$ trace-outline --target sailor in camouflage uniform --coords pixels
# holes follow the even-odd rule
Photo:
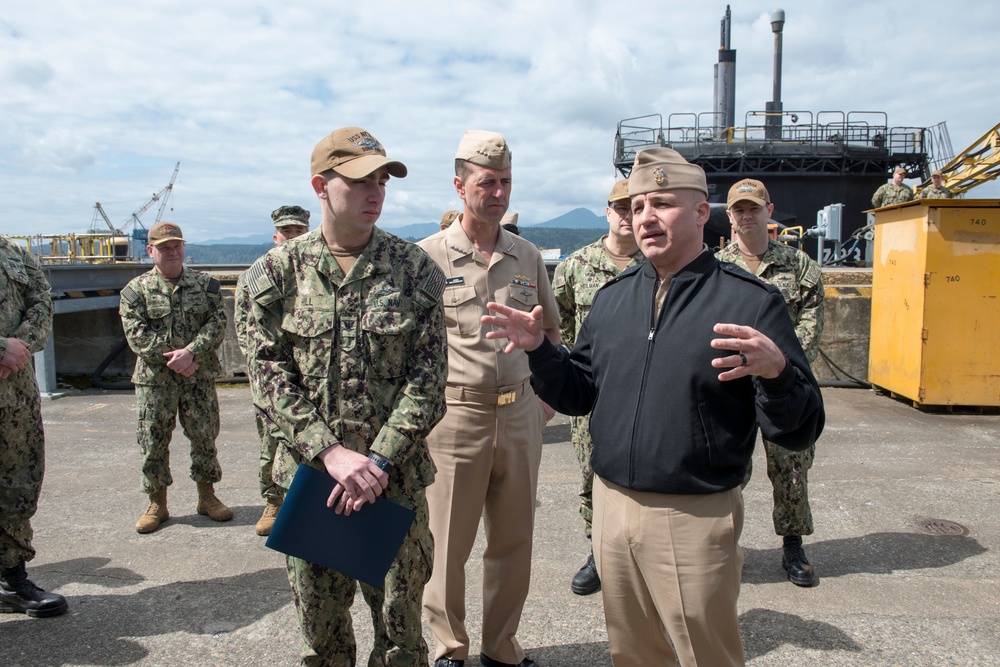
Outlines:
[[[941,170],[934,170],[931,176],[932,184],[920,190],[920,199],[931,199],[935,198],[948,199],[953,198],[953,194],[948,188],[943,186],[943,174]]]
[[[184,241],[180,228],[176,224],[160,221],[149,230],[147,251],[154,260],[154,268],[130,281],[121,292],[120,315],[128,344],[137,357],[132,380],[135,385],[138,423],[137,439],[143,458],[141,488],[151,499],[146,511],[136,524],[137,533],[154,532],[169,516],[166,504],[167,487],[172,484],[168,448],[178,415],[185,434],[191,443],[191,476],[198,488],[197,512],[217,521],[229,521],[234,514],[215,495],[213,485],[222,478],[215,443],[219,430],[219,409],[214,380],[221,368],[216,353],[225,335],[226,319],[219,282],[207,274],[183,267]]]
[[[560,333],[563,343],[572,347],[588,313],[595,294],[600,287],[627,268],[641,263],[645,260],[635,240],[631,223],[632,218],[627,179],[616,182],[607,201],[606,210],[609,232],[596,242],[572,253],[556,267],[552,285],[560,315]],[[580,511],[584,521],[587,540],[591,539],[593,508],[593,473],[590,462],[593,446],[589,431],[589,415],[571,418],[572,433],[571,440],[581,468]],[[600,590],[600,580],[592,553],[571,581],[571,588],[577,595],[587,595]]]
[[[27,578],[25,563],[35,557],[30,520],[36,510],[44,472],[44,437],[41,413],[41,400],[31,361],[32,354],[43,350],[51,332],[52,308],[48,283],[35,257],[5,237],[0,236],[0,613],[24,613],[32,617],[49,617],[64,613],[68,606],[63,596],[43,591]]]
[[[433,549],[424,490],[436,476],[425,438],[444,413],[447,353],[442,295],[445,275],[420,248],[373,226],[381,213],[388,177],[405,177],[405,165],[388,159],[380,143],[362,128],[350,127],[336,130],[317,144],[311,158],[311,183],[323,208],[320,228],[271,250],[248,270],[246,282],[253,301],[248,337],[252,381],[258,384],[285,435],[274,464],[274,479],[287,488],[300,462],[325,471],[337,482],[328,504],[340,514],[363,510],[380,495],[415,511],[417,516],[390,568],[382,590],[361,583],[362,594],[371,610],[375,639],[369,667],[409,667],[428,664],[428,647],[422,635],[421,598],[431,570]],[[357,653],[350,612],[357,582],[342,573],[289,556],[286,565],[296,604],[303,641],[302,665],[355,666]]]
[[[283,500],[285,490],[272,479],[273,462],[279,443],[283,438],[280,429],[268,415],[266,398],[261,395],[258,384],[251,382],[250,386],[255,408],[255,422],[261,444],[260,451],[259,479],[261,496],[265,499],[265,508],[255,527],[255,532],[261,536],[269,535]],[[271,213],[275,229],[273,239],[275,246],[308,233],[310,212],[299,206],[282,206]],[[234,323],[238,344],[244,356],[248,358],[247,333],[247,323],[252,301],[246,287],[245,273],[237,281],[234,299]]]
[[[769,238],[767,225],[774,208],[766,188],[760,181],[745,179],[735,184],[729,191],[727,212],[735,234],[735,240],[716,254],[719,260],[732,263],[781,290],[807,361],[812,363],[818,355],[818,345],[824,322],[822,274],[819,266],[803,252]],[[768,475],[773,489],[773,523],[776,534],[783,537],[783,551],[782,564],[790,580],[796,585],[808,587],[817,584],[817,577],[802,548],[802,536],[812,534],[814,529],[808,498],[807,474],[813,463],[815,444],[803,451],[792,451],[764,439]],[[748,465],[742,487],[749,483],[752,471],[752,460]]]
[[[883,185],[878,188],[872,198],[872,204],[874,208],[879,208],[896,204],[908,202],[914,199],[914,193],[912,189],[903,183],[906,173],[905,169],[898,167],[894,170],[892,181]]]

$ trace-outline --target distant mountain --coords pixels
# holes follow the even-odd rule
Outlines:
[[[522,228],[545,229],[554,228],[591,230],[596,229],[606,230],[607,224],[605,217],[597,215],[585,208],[576,208],[551,220],[535,224],[520,223]],[[419,240],[439,231],[439,222],[425,222],[406,225],[399,227],[383,227],[384,230],[406,239]],[[229,237],[221,239],[201,241],[198,245],[256,245],[272,243],[272,238],[270,234],[253,234],[248,236],[238,237]]]
[[[595,229],[606,229],[608,224],[606,218],[601,216],[596,215],[590,210],[583,208],[577,208],[551,220],[533,225],[523,225],[524,227],[539,228]]]
[[[440,231],[440,224],[437,222],[429,222],[427,223],[416,223],[399,227],[383,228],[385,231],[405,239],[416,240],[420,240]]]
[[[228,237],[220,239],[200,241],[198,245],[250,245],[273,244],[273,238],[272,234],[255,234],[239,237]]]

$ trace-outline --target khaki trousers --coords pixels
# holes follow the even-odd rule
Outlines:
[[[744,510],[741,491],[738,487],[722,493],[703,495],[676,495],[631,491],[595,476],[593,540],[595,559],[602,582],[602,592],[612,660],[615,667],[646,667],[675,664],[676,657],[682,667],[728,667],[746,664],[738,626],[737,602],[744,554],[738,543],[742,531]]]
[[[474,544],[481,515],[483,519],[487,544],[483,557],[483,619],[481,651],[499,662],[518,664],[525,655],[515,636],[530,583],[533,523],[544,415],[529,385],[524,387],[515,403],[506,405],[486,404],[483,396],[470,396],[455,388],[449,388],[447,413],[428,438],[429,449],[438,471],[434,483],[427,488],[431,532],[434,540],[434,568],[424,593],[424,611],[435,640],[434,660],[444,657],[462,661],[469,657],[469,638],[465,625],[465,567]]]

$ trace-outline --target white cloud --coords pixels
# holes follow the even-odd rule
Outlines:
[[[391,183],[382,222],[385,227],[437,219],[442,211],[459,205],[451,184],[453,151],[465,128],[495,129],[506,133],[515,157],[513,207],[524,222],[539,222],[581,205],[599,212],[615,175],[611,162],[616,123],[632,116],[709,111],[723,4],[498,1],[494,3],[442,2],[297,3],[180,0],[137,3],[67,0],[7,6],[0,28],[0,232],[15,233],[80,231],[90,224],[94,201],[101,201],[116,223],[165,185],[177,160],[182,166],[169,215],[194,240],[268,231],[270,210],[287,202],[317,208],[307,180],[312,145],[336,126],[364,125],[410,168],[410,177]],[[826,1],[786,4],[782,96],[786,110],[885,110],[892,125],[926,126],[947,120],[955,149],[969,145],[997,121],[991,86],[998,48],[991,32],[1000,12],[992,2],[972,0],[959,12],[925,0],[910,3]],[[773,5],[754,0],[733,7],[733,46],[737,51],[737,116],[762,107],[771,95]],[[152,222],[155,206],[143,218]]]

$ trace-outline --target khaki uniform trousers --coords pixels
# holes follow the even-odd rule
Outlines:
[[[465,569],[483,516],[487,544],[483,557],[483,620],[481,651],[496,660],[517,665],[525,655],[515,636],[530,583],[534,510],[544,422],[544,413],[527,380],[513,389],[517,398],[513,404],[497,405],[497,396],[454,387],[447,388],[447,413],[428,438],[429,449],[438,471],[434,483],[427,488],[431,532],[434,540],[434,569],[424,593],[424,610],[435,639],[435,660],[444,657],[462,661],[468,658],[469,638],[465,625]]]
[[[740,488],[708,495],[681,495],[640,492],[626,489],[595,476],[593,538],[595,559],[602,584],[602,593],[612,661],[615,667],[648,667],[652,665],[673,665],[678,658],[682,667],[732,667],[746,664],[738,624],[737,604],[744,553],[738,543],[743,527],[744,507]]]

